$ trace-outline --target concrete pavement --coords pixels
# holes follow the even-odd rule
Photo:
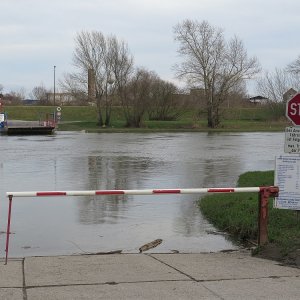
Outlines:
[[[0,260],[0,299],[16,300],[51,299],[144,299],[272,299],[300,299],[300,269],[281,265],[277,262],[253,257],[246,250],[228,253],[174,254],[121,254],[99,255],[84,255],[45,257],[29,257],[18,259],[10,259],[7,265],[4,265],[4,259]]]

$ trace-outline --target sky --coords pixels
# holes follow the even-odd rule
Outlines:
[[[63,74],[74,71],[72,60],[75,44],[74,40],[77,34],[82,31],[99,31],[106,35],[112,34],[126,42],[134,58],[135,65],[144,67],[157,73],[163,79],[184,85],[176,79],[173,67],[180,59],[177,52],[179,45],[174,39],[174,26],[187,19],[201,22],[208,21],[210,25],[223,29],[225,37],[229,39],[235,35],[242,40],[250,58],[255,55],[261,64],[262,74],[266,71],[272,71],[276,68],[283,68],[296,59],[300,53],[299,31],[300,27],[300,0],[161,0],[0,0],[0,83],[3,87],[3,93],[23,90],[28,96],[35,86],[43,85],[48,89],[53,89],[54,83],[54,65],[56,89],[59,89],[58,81],[63,78]],[[255,95],[255,84],[252,80],[248,85],[248,94]]]

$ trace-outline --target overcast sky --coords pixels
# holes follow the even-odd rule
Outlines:
[[[249,56],[256,56],[260,62],[263,70],[271,71],[276,68],[283,68],[300,54],[300,42],[299,38],[300,20],[300,0],[159,0],[0,0],[0,40],[0,83],[4,88],[4,92],[25,88],[26,92],[30,93],[33,87],[43,84],[46,88],[53,89],[54,77],[54,64],[56,68],[56,82],[62,78],[62,74],[73,70],[72,61],[74,46],[74,39],[77,33],[83,30],[93,30],[100,31],[106,35],[113,34],[126,41],[135,59],[135,65],[145,67],[158,73],[161,78],[167,80],[174,80],[174,73],[171,68],[178,60],[177,51],[178,45],[174,40],[173,27],[178,23],[186,19],[201,21],[206,20],[212,25],[223,29],[227,38],[237,35],[244,43]],[[249,89],[250,94],[256,93],[252,84]]]

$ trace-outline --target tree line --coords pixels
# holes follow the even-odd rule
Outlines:
[[[110,126],[112,110],[112,105],[116,103],[121,106],[126,120],[126,127],[140,127],[146,114],[152,119],[159,120],[174,120],[188,108],[188,104],[175,95],[182,92],[174,83],[161,79],[155,72],[134,64],[134,58],[126,42],[113,35],[105,36],[101,31],[82,31],[75,36],[75,46],[72,60],[75,71],[71,73],[66,73],[60,81],[61,89],[83,103],[89,103],[95,106],[97,110],[97,122],[99,126]],[[220,126],[222,114],[222,103],[229,101],[236,94],[246,94],[246,81],[253,78],[262,71],[257,57],[249,57],[241,39],[236,36],[226,40],[223,30],[213,26],[206,21],[201,22],[189,20],[185,20],[173,27],[174,38],[178,45],[178,53],[181,59],[173,68],[177,78],[185,82],[187,88],[201,89],[201,110],[206,112],[208,127],[213,128]],[[266,73],[257,79],[257,92],[268,99],[273,109],[279,105],[283,106],[284,102],[282,96],[290,87],[299,90],[300,56],[283,70],[276,69],[273,73]],[[34,88],[32,92],[33,97],[47,103],[50,91],[42,85]],[[92,84],[88,79],[92,71],[93,77]]]

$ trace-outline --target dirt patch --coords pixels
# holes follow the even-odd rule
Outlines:
[[[273,243],[269,243],[261,248],[258,253],[254,254],[255,257],[258,257],[277,261],[286,265],[294,266],[300,268],[300,249],[296,249],[295,251],[292,251],[286,255],[283,255],[279,247]]]

